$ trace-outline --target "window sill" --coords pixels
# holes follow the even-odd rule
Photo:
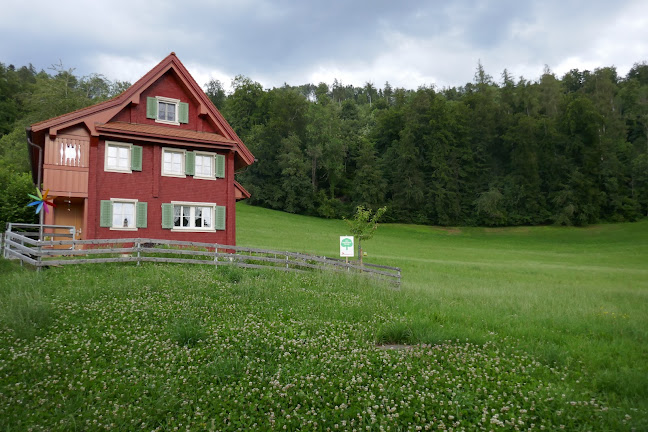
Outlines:
[[[120,173],[124,173],[131,174],[132,172],[132,170],[125,170],[109,168],[105,168],[104,171],[107,172]]]
[[[158,123],[170,125],[180,125],[180,123],[176,121],[171,121],[165,120],[155,119],[155,122]]]
[[[170,230],[172,231],[170,232],[190,232],[195,233],[199,232],[206,233],[214,233],[218,231],[214,229],[206,229],[192,228],[188,229],[178,228],[174,228]]]
[[[136,231],[139,229],[135,227],[134,228],[122,227],[121,227],[110,227],[110,230],[119,231]]]
[[[187,176],[183,174],[172,174],[164,173],[164,171],[161,175],[165,177],[182,178],[186,178]]]
[[[194,175],[193,177],[196,179],[207,180],[216,180],[219,179],[215,177],[199,176]]]

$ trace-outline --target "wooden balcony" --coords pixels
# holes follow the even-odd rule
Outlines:
[[[43,187],[50,190],[50,194],[54,196],[81,197],[88,197],[88,189],[89,153],[90,147],[88,138],[75,135],[60,135],[54,140],[46,139],[43,172]]]

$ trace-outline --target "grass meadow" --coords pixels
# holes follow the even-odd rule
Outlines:
[[[0,259],[0,429],[9,431],[40,430],[353,430],[648,430],[648,222],[575,228],[545,227],[503,228],[447,228],[382,224],[373,239],[364,244],[369,262],[402,267],[403,283],[400,291],[363,277],[314,273],[286,274],[277,272],[181,265],[95,265],[52,268],[38,273]],[[347,235],[344,222],[291,215],[239,204],[237,208],[238,244],[337,256],[339,235]]]

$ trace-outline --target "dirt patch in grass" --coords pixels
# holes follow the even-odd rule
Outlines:
[[[413,349],[416,347],[414,345],[398,344],[383,344],[381,345],[377,345],[377,349],[382,350],[408,350]]]

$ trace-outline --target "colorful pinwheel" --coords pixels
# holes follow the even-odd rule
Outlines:
[[[36,206],[36,214],[40,213],[43,207],[45,207],[45,213],[49,212],[47,206],[57,207],[52,201],[47,201],[49,190],[48,188],[43,195],[40,190],[36,187],[37,196],[30,194],[28,194],[30,198],[36,200],[27,205],[30,206]]]

